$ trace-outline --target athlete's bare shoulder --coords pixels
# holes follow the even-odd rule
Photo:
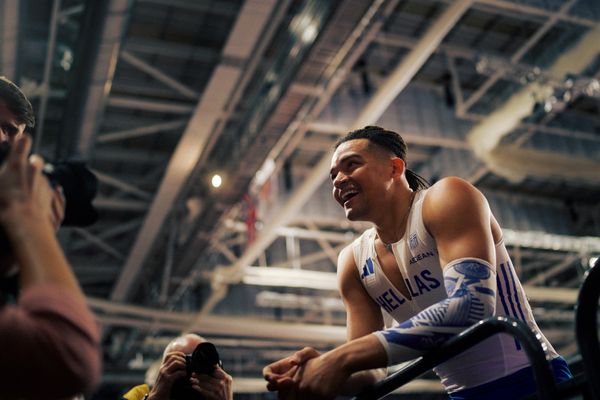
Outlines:
[[[443,178],[438,181],[430,187],[426,194],[426,198],[431,199],[427,201],[438,200],[441,198],[456,197],[467,195],[473,195],[477,193],[477,197],[482,194],[471,183],[459,177],[452,176]]]
[[[486,199],[480,191],[467,181],[458,177],[447,177],[435,183],[427,192],[423,201],[423,219],[426,226],[430,229],[436,230],[435,226],[440,224],[447,227],[447,224],[455,224],[475,217],[486,215],[489,211]]]
[[[476,203],[485,202],[485,198],[477,188],[467,181],[458,177],[448,177],[440,180],[430,187],[425,195],[423,202],[424,212],[428,212],[434,216],[438,216],[442,213],[454,212],[457,209],[466,209]]]

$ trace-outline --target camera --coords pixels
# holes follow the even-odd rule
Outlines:
[[[93,206],[92,202],[97,192],[97,178],[82,162],[74,161],[64,161],[54,165],[46,163],[43,172],[52,186],[61,185],[66,201],[66,205],[64,219],[61,225],[68,226],[77,226],[81,227],[90,225],[97,221],[98,217],[98,213]],[[0,251],[5,253],[10,251],[10,245],[3,230],[0,227]],[[0,165],[2,165],[10,151],[10,143],[4,142],[0,144]]]
[[[171,389],[171,399],[176,400],[187,400],[194,399],[203,400],[204,396],[192,389],[189,379],[193,373],[211,375],[217,366],[222,367],[219,355],[215,346],[209,342],[204,342],[197,345],[192,354],[185,356],[186,368],[186,377],[175,381]]]

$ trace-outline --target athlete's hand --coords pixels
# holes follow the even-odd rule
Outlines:
[[[280,391],[290,389],[294,383],[294,376],[296,375],[299,366],[305,363],[309,360],[320,356],[319,352],[313,348],[309,347],[306,347],[301,350],[288,357],[282,359],[266,366],[263,370],[263,376],[267,382],[267,389],[270,391]]]
[[[340,392],[345,383],[351,377],[351,371],[345,370],[332,352],[329,352],[316,358],[312,358],[302,365],[298,366],[297,371],[293,379],[293,384],[292,388],[286,390],[285,394],[282,398],[289,400],[303,399],[320,400],[330,400],[335,399]]]
[[[154,386],[148,396],[148,400],[169,400],[172,386],[175,381],[181,378],[185,378],[187,374],[186,370],[185,355],[183,352],[175,351],[167,354],[159,370],[155,385]]]

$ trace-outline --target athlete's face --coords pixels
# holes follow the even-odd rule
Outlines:
[[[346,216],[349,220],[370,220],[370,215],[377,210],[377,199],[383,198],[386,187],[386,181],[392,170],[390,160],[382,156],[382,152],[374,149],[367,139],[357,139],[342,143],[335,151],[332,159],[330,175],[333,185],[333,195],[335,200],[344,208]]]

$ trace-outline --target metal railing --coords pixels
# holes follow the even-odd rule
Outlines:
[[[600,346],[598,334],[598,304],[600,297],[600,260],[594,264],[593,268],[589,270],[579,291],[575,321],[576,329],[576,337],[581,355],[588,386],[593,399],[600,399]]]
[[[387,395],[396,389],[416,378],[436,366],[446,361],[482,341],[497,333],[508,333],[517,338],[530,359],[537,387],[538,399],[547,400],[557,400],[558,396],[555,383],[549,362],[546,359],[546,354],[535,334],[524,322],[507,317],[493,317],[478,323],[452,338],[438,348],[411,362],[401,369],[357,396],[352,400],[375,400]]]

